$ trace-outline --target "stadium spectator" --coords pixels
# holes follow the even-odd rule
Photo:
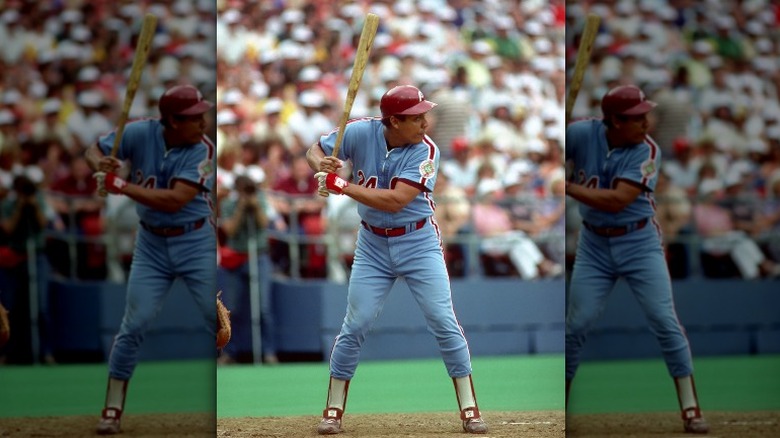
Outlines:
[[[773,261],[780,262],[780,171],[775,171],[770,177],[767,183],[767,199],[759,213],[759,239],[766,242],[767,249]]]
[[[448,176],[440,170],[433,193],[433,198],[436,204],[434,215],[440,231],[445,254],[445,258],[450,276],[463,276],[466,272],[468,256],[467,242],[462,241],[463,234],[467,233],[470,229],[471,206],[465,191],[461,187],[451,184]]]
[[[52,340],[51,323],[52,316],[49,307],[49,292],[48,283],[51,270],[44,246],[44,231],[50,222],[47,213],[48,208],[42,193],[33,181],[25,175],[17,175],[12,182],[10,193],[0,202],[0,228],[7,241],[6,253],[15,263],[4,262],[5,266],[0,269],[0,288],[8,297],[4,299],[10,314],[16,341],[8,353],[8,360],[17,363],[43,362],[49,364],[55,363]],[[31,322],[29,318],[31,307],[36,300],[38,307],[38,339],[33,342],[31,338],[35,332],[30,332]],[[34,357],[31,345],[39,345],[38,357]],[[26,346],[23,340],[30,341]]]
[[[474,228],[480,239],[480,250],[487,255],[505,255],[509,257],[515,270],[523,279],[531,280],[546,276],[556,276],[562,274],[562,267],[549,260],[541,251],[533,240],[523,231],[514,228],[509,212],[497,202],[504,194],[501,183],[496,179],[487,178],[480,181],[477,190],[477,202],[472,208]]]
[[[379,14],[383,19],[350,116],[361,117],[376,113],[380,91],[398,84],[414,82],[440,105],[431,113],[429,134],[441,149],[441,170],[470,196],[475,193],[477,168],[487,160],[501,173],[514,163],[526,160],[527,138],[547,138],[546,129],[563,120],[564,64],[560,59],[563,48],[563,1],[518,4],[483,1],[434,6],[427,2],[398,2],[390,5],[353,2],[333,6],[308,0],[284,7],[237,1],[219,6],[217,21],[219,74],[217,88],[223,91],[219,109],[228,109],[242,117],[246,137],[239,136],[243,146],[250,142],[260,146],[258,159],[270,188],[278,185],[293,172],[288,163],[321,134],[305,115],[324,116],[330,126],[336,125],[340,114],[337,103],[344,99],[363,18],[368,11]],[[548,171],[563,164],[549,161],[538,187],[546,187]],[[235,89],[241,90],[242,104],[233,96]],[[275,264],[289,263],[283,260],[273,251]],[[314,111],[304,108],[303,102],[314,103]],[[238,107],[249,109],[240,114]],[[547,196],[541,188],[538,196]]]
[[[59,178],[51,184],[47,201],[58,215],[64,226],[72,233],[82,236],[97,238],[104,233],[102,213],[105,204],[104,200],[96,195],[97,184],[85,159],[81,154],[70,158],[70,170],[67,175]],[[77,260],[68,260],[77,266],[76,270],[79,278],[96,280],[105,278],[106,255],[104,245],[88,242],[77,244]],[[53,241],[50,245],[60,249],[62,254],[68,254],[67,243],[63,241],[58,241],[56,247]],[[52,262],[57,264],[68,261],[66,257],[58,257]],[[63,273],[69,272],[69,264],[67,268],[59,266],[59,271]]]
[[[451,184],[462,189],[468,196],[473,196],[476,185],[478,169],[481,163],[481,159],[472,156],[473,151],[465,137],[458,137],[452,140],[451,148],[452,158],[444,159],[441,165],[441,172],[446,175]]]
[[[222,350],[218,363],[230,363],[239,359],[241,355],[252,352],[252,341],[250,336],[252,292],[251,282],[257,282],[259,287],[262,358],[263,362],[271,364],[279,362],[276,353],[276,326],[271,293],[272,264],[269,254],[267,230],[271,224],[270,218],[273,214],[269,207],[263,190],[258,190],[258,186],[253,179],[245,175],[238,175],[233,183],[234,189],[220,204],[220,229],[226,237],[219,247],[218,288],[223,291],[223,300],[226,306],[231,309],[231,322],[236,329],[230,343]],[[256,270],[248,266],[254,259],[256,264]],[[249,250],[256,247],[256,254],[251,256]]]
[[[320,236],[324,233],[325,225],[322,215],[325,202],[322,198],[316,196],[318,184],[314,178],[305,156],[297,156],[292,158],[291,172],[290,176],[277,182],[272,188],[271,200],[274,207],[284,219],[290,232],[303,236]],[[323,245],[311,243],[301,245],[302,275],[306,277],[325,277],[325,250]],[[284,271],[289,272],[289,261],[283,261],[281,265]]]
[[[780,276],[780,266],[767,258],[755,242],[743,231],[737,228],[730,209],[718,204],[719,198],[723,196],[724,187],[722,182],[716,179],[705,179],[700,185],[699,190],[700,200],[693,208],[693,216],[696,230],[702,239],[702,251],[707,254],[718,256],[728,255],[737,268],[740,276],[746,279],[755,279],[762,276],[775,277]]]

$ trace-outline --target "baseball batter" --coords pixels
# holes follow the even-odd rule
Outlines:
[[[479,412],[472,383],[470,357],[466,339],[453,311],[449,279],[444,260],[440,232],[433,216],[435,206],[432,197],[440,156],[439,149],[425,133],[428,124],[425,114],[437,104],[426,100],[421,91],[409,84],[389,89],[379,101],[382,116],[353,120],[347,124],[338,157],[331,157],[338,131],[325,135],[307,151],[309,165],[318,173],[320,195],[342,194],[359,201],[358,212],[362,220],[349,284],[347,309],[340,333],[335,340],[330,359],[330,379],[326,408],[318,428],[319,434],[335,434],[341,432],[342,416],[345,408],[349,384],[357,368],[361,346],[395,281],[404,278],[426,319],[429,328],[438,342],[448,374],[453,379],[464,431],[472,433],[486,433],[488,429]],[[342,165],[340,160],[352,160],[353,175],[351,181],[344,180],[335,173]]]
[[[573,170],[572,181],[567,183],[567,194],[578,201],[583,222],[570,284],[566,322],[566,394],[579,364],[579,355],[589,329],[600,314],[611,291],[619,278],[624,277],[647,316],[652,333],[658,338],[669,373],[674,378],[686,433],[706,433],[709,428],[700,411],[693,378],[693,367],[689,344],[675,311],[669,274],[662,247],[660,227],[655,219],[655,204],[653,193],[661,160],[660,149],[647,134],[648,128],[647,114],[656,104],[648,100],[640,89],[634,86],[619,86],[609,91],[602,99],[603,120],[594,119],[575,122],[568,126],[566,134],[566,157]]]
[[[144,334],[160,311],[175,279],[182,278],[204,315],[209,330],[214,333],[216,322],[215,296],[216,240],[214,209],[210,192],[214,182],[216,147],[204,133],[207,126],[205,114],[214,105],[204,99],[200,91],[188,84],[169,88],[159,99],[160,118],[137,121],[126,125],[116,159],[110,156],[115,132],[106,135],[87,150],[86,157],[103,189],[112,194],[128,196],[135,201],[140,221],[127,288],[125,313],[119,331],[114,340],[109,359],[109,376],[105,405],[96,431],[100,434],[114,434],[120,432],[120,424],[128,383],[137,364]],[[129,160],[131,164],[130,181],[122,180],[116,173],[122,164],[119,160]]]

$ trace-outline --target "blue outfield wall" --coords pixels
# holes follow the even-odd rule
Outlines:
[[[780,354],[780,281],[764,280],[745,281],[737,279],[710,280],[699,278],[673,281],[675,304],[679,320],[685,329],[690,342],[692,354],[698,356],[764,354]],[[621,281],[609,298],[604,312],[590,333],[583,350],[583,359],[615,359],[660,357],[660,348],[656,339],[647,328],[647,319],[627,285]]]
[[[107,360],[114,337],[117,333],[124,313],[126,285],[104,282],[75,282],[54,280],[50,284],[50,305],[53,327],[53,343],[55,352],[68,352],[101,353]],[[141,351],[141,360],[161,360],[194,359],[216,357],[213,335],[207,330],[200,310],[182,282],[176,281],[160,313],[147,332]]]
[[[472,355],[532,354],[537,353],[559,353],[563,351],[564,284],[563,280],[527,282],[512,280],[465,280],[452,282],[453,303],[457,317],[466,335]],[[279,345],[281,350],[329,353],[346,311],[347,286],[325,282],[279,282],[274,285],[275,308],[277,312]],[[428,331],[425,320],[405,282],[399,280],[394,286],[361,351],[361,359],[419,358],[440,357],[436,341]]]
[[[472,355],[483,355],[564,353],[565,286],[563,280],[524,281],[492,278],[452,281],[454,309],[467,337]],[[780,282],[692,279],[674,282],[675,300],[679,318],[686,328],[694,355],[715,355],[780,353]],[[106,359],[122,318],[126,286],[109,283],[53,281],[50,289],[55,351],[76,352],[100,352]],[[320,354],[326,357],[339,330],[346,308],[347,286],[323,281],[288,281],[274,281],[273,292],[279,351]],[[399,280],[394,287],[363,348],[362,359],[423,358],[440,356],[434,338],[428,333],[423,316],[404,282]],[[184,286],[177,281],[158,317],[148,331],[142,350],[142,360],[192,359],[214,357],[213,338],[205,329],[200,312]],[[608,300],[604,313],[591,332],[583,352],[583,359],[598,359],[659,357],[660,351],[656,340],[649,332],[644,315],[625,284],[621,281]],[[233,330],[249,330],[237,320]]]

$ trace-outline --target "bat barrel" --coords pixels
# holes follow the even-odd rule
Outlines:
[[[366,16],[361,34],[359,42],[357,47],[343,112],[339,123],[336,143],[333,150],[332,156],[337,156],[339,152],[345,128],[357,93],[359,89],[363,74],[367,64],[372,44],[378,28],[379,18],[376,14],[370,13]]]

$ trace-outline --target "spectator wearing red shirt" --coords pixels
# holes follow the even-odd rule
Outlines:
[[[325,229],[325,225],[322,214],[324,206],[323,198],[316,196],[318,185],[304,155],[294,157],[290,175],[278,181],[272,188],[274,193],[273,202],[276,209],[284,218],[291,233],[308,236],[322,235]],[[325,268],[325,245],[305,244],[302,247],[302,276],[307,277],[319,277],[324,276]],[[286,270],[286,263],[282,254],[281,266]]]

